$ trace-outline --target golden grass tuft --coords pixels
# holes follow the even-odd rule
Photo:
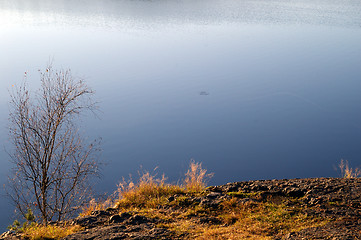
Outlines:
[[[207,170],[203,169],[202,164],[191,160],[188,171],[186,172],[183,184],[170,184],[166,183],[166,178],[164,174],[158,179],[155,174],[145,171],[141,174],[139,180],[135,183],[131,180],[127,181],[123,180],[118,186],[118,200],[116,204],[117,208],[131,210],[129,209],[150,208],[155,208],[168,202],[168,198],[176,194],[199,193],[205,189],[208,179],[214,175],[212,174],[207,174]]]
[[[353,168],[349,167],[349,164],[347,160],[345,160],[341,159],[340,164],[338,166],[340,170],[342,178],[357,178],[361,177],[361,169],[359,168]]]
[[[192,159],[190,163],[189,168],[185,175],[184,183],[183,184],[187,191],[192,192],[200,192],[204,190],[206,186],[208,180],[215,174],[211,173],[207,174],[207,170],[202,168],[202,163],[196,162]]]
[[[166,203],[168,198],[173,195],[179,193],[184,193],[184,189],[180,186],[165,183],[166,179],[164,175],[160,178],[156,178],[156,175],[152,175],[147,171],[142,174],[137,183],[134,183],[132,180],[128,181],[123,180],[118,186],[119,201],[116,204],[117,207],[122,209],[133,208],[154,208],[158,206]]]
[[[26,239],[34,240],[49,239],[61,239],[73,233],[83,230],[84,229],[80,226],[76,225],[71,226],[63,225],[65,226],[47,225],[47,226],[39,224],[36,224],[36,225],[29,227],[24,230],[24,235]]]

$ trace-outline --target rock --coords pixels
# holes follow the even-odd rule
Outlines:
[[[239,203],[243,204],[248,205],[256,204],[258,202],[256,200],[249,198],[242,198],[244,199],[240,199],[239,202]]]
[[[200,206],[204,207],[213,208],[218,208],[219,204],[220,204],[220,200],[216,199],[210,199],[206,197],[204,199],[203,197],[200,203]]]
[[[108,208],[107,207],[105,211],[112,212],[113,211],[117,211],[117,208],[109,207]]]
[[[114,215],[110,217],[109,220],[110,223],[119,223],[124,221],[125,219],[123,218],[119,215]]]
[[[144,216],[140,215],[133,215],[135,216],[131,216],[126,222],[126,224],[135,225],[151,222],[152,222],[152,220]]]
[[[170,233],[169,232],[167,229],[161,228],[154,228],[150,230],[149,233],[150,236],[156,239],[160,236],[166,234]]]
[[[94,211],[92,211],[91,214],[93,216],[99,217],[100,216],[107,216],[111,215],[110,211],[98,210]]]
[[[98,218],[94,216],[86,216],[88,217],[83,217],[77,218],[74,220],[72,224],[75,225],[73,224],[79,225],[84,227],[88,227],[92,226],[97,222]]]
[[[85,231],[78,232],[74,234],[72,234],[64,238],[63,240],[88,240],[92,239],[97,240],[101,240],[122,239],[127,239],[128,235],[123,231],[127,228],[125,226],[121,226],[118,225],[114,226],[108,226],[100,227]]]
[[[223,195],[221,194],[223,193],[217,192],[213,192],[209,193],[207,196],[206,194],[206,198],[211,199],[215,199]]]
[[[224,191],[224,187],[222,186],[211,186],[206,188],[207,191],[216,192],[223,192]]]
[[[214,224],[221,224],[222,222],[221,220],[215,217],[206,217],[208,216],[199,218],[199,222],[201,223]]]
[[[0,235],[0,239],[3,240],[1,239],[12,240],[18,240],[22,239],[21,235],[14,232],[15,231],[9,230],[11,231],[4,232],[4,233]]]
[[[304,196],[306,194],[303,191],[297,188],[291,188],[286,191],[286,195],[291,197],[295,197],[299,198]]]
[[[189,212],[187,220],[206,225],[223,224],[218,215],[212,216],[207,214],[213,210],[222,211],[222,203],[237,193],[243,197],[235,198],[233,204],[244,205],[245,208],[269,201],[285,206],[287,212],[291,215],[301,211],[305,216],[325,218],[329,220],[327,224],[317,227],[309,227],[300,231],[277,235],[272,238],[280,240],[322,239],[346,240],[351,239],[361,239],[361,179],[313,178],[315,179],[294,179],[252,181],[229,183],[222,186],[208,187],[204,196],[195,196],[191,194],[176,195],[169,197],[168,203],[158,209],[164,214],[173,209],[185,208],[191,206],[202,211]],[[146,217],[137,212],[125,212],[118,214],[119,209],[111,208],[104,211],[94,211],[90,216],[73,219],[73,223],[83,226],[86,230],[67,236],[65,240],[86,239],[102,240],[109,239],[180,239],[193,238],[193,236],[185,234],[181,235],[161,227],[173,219],[164,220]],[[21,236],[10,231],[1,235],[0,239],[13,240],[20,240]],[[178,204],[172,204],[176,199]]]
[[[123,212],[123,213],[111,216],[109,219],[109,222],[112,223],[119,223],[123,222],[127,219],[129,219],[132,215],[131,213],[127,212]]]

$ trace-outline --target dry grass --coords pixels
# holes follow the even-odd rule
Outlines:
[[[204,229],[202,233],[194,238],[194,239],[199,240],[221,240],[219,239],[237,240],[241,239],[258,240],[264,240],[273,239],[272,237],[268,236],[263,236],[251,234],[246,230],[238,227],[235,225],[231,225],[233,226],[211,227]]]
[[[65,237],[73,233],[83,230],[83,228],[77,225],[71,226],[63,225],[65,226],[46,225],[48,226],[38,224],[37,225],[27,228],[24,231],[24,235],[26,239],[36,240],[47,239],[60,239]]]
[[[342,177],[347,178],[357,178],[361,177],[361,169],[359,168],[353,168],[349,167],[349,164],[347,160],[345,160],[341,159],[340,164],[338,166],[340,170],[341,174]]]
[[[166,183],[166,179],[163,173],[162,178],[157,178],[156,174],[152,174],[146,171],[141,174],[139,180],[135,183],[131,180],[127,181],[123,180],[118,186],[118,190],[119,199],[116,204],[117,207],[121,209],[126,209],[155,208],[168,202],[168,198],[176,194],[198,193],[203,191],[209,178],[213,177],[213,174],[207,174],[207,170],[203,169],[202,164],[191,160],[188,171],[186,172],[183,184],[170,184]]]
[[[92,212],[98,210],[104,210],[110,207],[113,207],[114,205],[114,201],[112,197],[108,197],[106,200],[102,201],[94,199],[94,198],[89,201],[89,203],[81,208],[81,211],[79,215],[83,217],[83,216],[87,216],[91,215]]]
[[[226,222],[232,221],[237,228],[241,229],[248,234],[256,236],[274,236],[278,234],[284,234],[288,232],[296,231],[313,226],[326,223],[321,219],[313,218],[308,217],[300,208],[296,207],[291,208],[282,203],[263,202],[261,203],[256,203],[248,205],[246,204],[239,204],[233,207],[225,213],[222,217]]]
[[[171,184],[167,184],[164,175],[160,178],[147,172],[141,174],[138,182],[128,181],[123,180],[118,187],[118,198],[116,205],[120,211],[132,211],[136,210],[138,213],[148,217],[157,218],[162,220],[158,227],[164,227],[174,232],[175,236],[186,239],[205,239],[209,240],[216,239],[270,239],[279,234],[284,234],[292,231],[296,231],[313,226],[319,226],[325,224],[328,220],[308,216],[304,212],[301,205],[298,205],[296,199],[291,208],[284,203],[291,200],[285,197],[281,199],[269,199],[266,201],[251,201],[247,203],[242,203],[241,200],[245,198],[259,198],[258,193],[251,193],[235,192],[229,193],[230,198],[223,201],[221,205],[217,208],[208,208],[192,200],[196,197],[200,197],[205,194],[206,181],[213,175],[202,168],[202,165],[192,160],[184,180],[182,184],[177,185]],[[216,223],[210,223],[199,220],[203,218],[209,218],[216,219]],[[168,197],[177,195],[173,201],[169,202]]]
[[[136,211],[140,214],[152,218],[156,218],[160,220],[157,227],[166,228],[173,232],[176,238],[205,240],[228,239],[249,239],[266,240],[271,239],[279,234],[285,234],[289,232],[301,230],[313,226],[321,226],[327,223],[327,219],[307,216],[299,200],[280,196],[276,198],[262,199],[258,193],[229,192],[229,198],[224,200],[217,208],[206,207],[194,200],[207,194],[205,190],[207,180],[212,176],[201,165],[192,160],[182,184],[168,184],[163,174],[160,178],[146,171],[141,174],[137,182],[123,180],[118,186],[117,197],[115,201],[109,200],[97,204],[93,199],[83,212],[84,216],[95,210],[103,210],[115,203],[120,211]],[[254,201],[242,202],[245,198],[258,199]],[[176,197],[171,201],[167,200],[172,196]],[[355,172],[347,166],[348,171]],[[214,219],[210,221],[206,219]]]
[[[115,201],[113,196],[104,201],[97,201],[93,199],[85,206],[82,209],[80,216],[85,216],[89,215],[96,210],[104,210],[109,207],[116,207],[122,210],[128,210],[126,211],[156,208],[161,205],[168,203],[168,198],[176,194],[196,194],[201,192],[205,189],[207,181],[214,175],[210,174],[206,170],[202,168],[202,164],[191,160],[188,171],[186,172],[184,180],[182,184],[172,184],[166,183],[166,178],[163,174],[159,179],[156,174],[152,174],[148,171],[139,172],[139,179],[136,183],[131,179],[126,181],[124,178],[118,185],[116,193],[117,196]]]
[[[207,180],[212,176],[200,164],[192,160],[184,180],[181,184],[168,184],[164,175],[158,178],[156,174],[152,174],[147,171],[143,172],[137,182],[123,180],[118,186],[116,196],[110,197],[104,201],[91,200],[88,205],[83,208],[82,216],[90,215],[94,210],[104,210],[110,207],[116,206],[120,212],[127,211],[134,211],[147,217],[160,219],[156,227],[169,229],[175,238],[180,239],[212,240],[221,239],[244,239],[265,240],[272,239],[276,236],[299,231],[306,228],[321,226],[327,223],[327,219],[307,216],[304,207],[298,198],[289,198],[282,196],[273,196],[264,200],[258,192],[247,193],[243,192],[229,192],[227,197],[216,207],[207,207],[201,204],[200,199],[208,193],[205,189]],[[45,226],[37,224],[28,228],[24,232],[24,236],[30,239],[60,239],[72,233],[82,230],[80,226],[57,226],[51,225]],[[348,163],[342,161],[340,167],[343,171],[345,177],[357,177],[358,169],[349,168]],[[172,195],[174,199],[169,200]],[[255,199],[248,201],[244,199]]]
[[[186,196],[181,196],[172,202],[166,205],[171,207],[160,209],[143,209],[139,212],[148,217],[154,217],[164,220],[157,227],[167,228],[183,239],[205,239],[209,240],[218,239],[272,239],[276,236],[295,231],[296,232],[306,228],[321,226],[327,223],[327,219],[318,218],[309,216],[305,213],[302,205],[298,203],[297,199],[291,200],[285,196],[278,200],[257,201],[246,203],[242,203],[240,197],[231,197],[230,199],[224,200],[218,208],[212,208],[204,207],[199,204],[183,204],[187,198]],[[213,223],[201,221],[199,219],[208,219],[217,219],[219,223]],[[289,207],[285,203],[286,201],[294,201]]]
[[[260,202],[254,202],[247,204],[243,204],[239,202],[239,198],[231,198],[224,201],[218,209],[195,209],[200,206],[191,206],[183,210],[178,210],[176,215],[172,217],[174,220],[166,225],[169,229],[179,233],[188,233],[189,239],[254,239],[270,239],[279,234],[283,234],[294,231],[298,231],[313,226],[320,226],[325,224],[327,220],[319,218],[309,217],[304,213],[300,207],[287,207],[284,203]],[[220,224],[209,224],[199,223],[197,220],[203,216],[216,218],[220,220]],[[193,217],[189,217],[185,212],[190,212],[190,208],[193,209]]]
[[[173,195],[178,193],[184,193],[184,189],[180,186],[165,183],[166,178],[163,174],[161,178],[156,178],[156,175],[153,175],[146,171],[142,175],[137,183],[135,183],[132,181],[127,181],[123,180],[118,186],[119,199],[116,205],[119,209],[138,208],[154,208],[158,206],[166,203],[168,198]]]
[[[207,170],[202,168],[202,163],[200,163],[196,162],[192,159],[190,163],[189,168],[185,175],[184,184],[183,184],[187,191],[192,192],[200,192],[204,190],[206,186],[207,182],[213,175],[213,173],[208,173],[207,175]]]

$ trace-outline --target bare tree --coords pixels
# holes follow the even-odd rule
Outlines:
[[[28,209],[32,209],[38,219],[46,223],[53,220],[60,220],[71,215],[87,199],[87,195],[90,177],[98,174],[99,166],[98,156],[99,142],[94,140],[89,146],[79,132],[77,125],[80,115],[87,110],[94,111],[96,106],[92,99],[93,92],[83,81],[73,77],[70,70],[53,70],[50,65],[45,71],[40,73],[41,87],[33,96],[25,83],[19,87],[15,87],[11,93],[10,110],[10,138],[14,147],[10,153],[14,165],[13,174],[9,179],[9,185],[8,192],[16,207],[23,216],[27,213]]]

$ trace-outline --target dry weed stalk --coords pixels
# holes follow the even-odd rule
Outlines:
[[[126,208],[133,207],[141,208],[142,207],[155,207],[165,201],[168,196],[178,193],[183,192],[183,189],[177,185],[167,184],[165,175],[163,174],[161,178],[157,178],[155,174],[153,175],[147,171],[142,172],[144,173],[138,174],[141,176],[136,184],[131,179],[128,181],[122,180],[118,185],[118,190],[119,200],[117,204],[118,207]]]
[[[208,181],[214,174],[212,173],[207,173],[207,170],[202,168],[202,163],[196,162],[192,159],[190,163],[189,168],[186,174],[185,173],[184,185],[187,190],[191,192],[201,192],[205,188]]]
[[[121,208],[128,208],[132,207],[139,208],[147,207],[149,208],[156,207],[165,203],[169,197],[175,194],[189,192],[197,193],[203,191],[209,178],[213,176],[213,174],[209,174],[206,170],[202,168],[202,164],[196,162],[192,159],[190,163],[189,169],[185,175],[186,176],[182,185],[172,184],[166,183],[166,178],[163,173],[162,177],[157,179],[156,175],[146,171],[139,173],[140,177],[137,183],[131,180],[127,181],[123,179],[118,185],[118,196],[119,200],[117,206]]]
[[[349,167],[349,164],[347,160],[345,160],[341,159],[339,166],[340,171],[343,178],[356,178],[361,177],[361,169],[356,167],[357,168],[353,168]]]

